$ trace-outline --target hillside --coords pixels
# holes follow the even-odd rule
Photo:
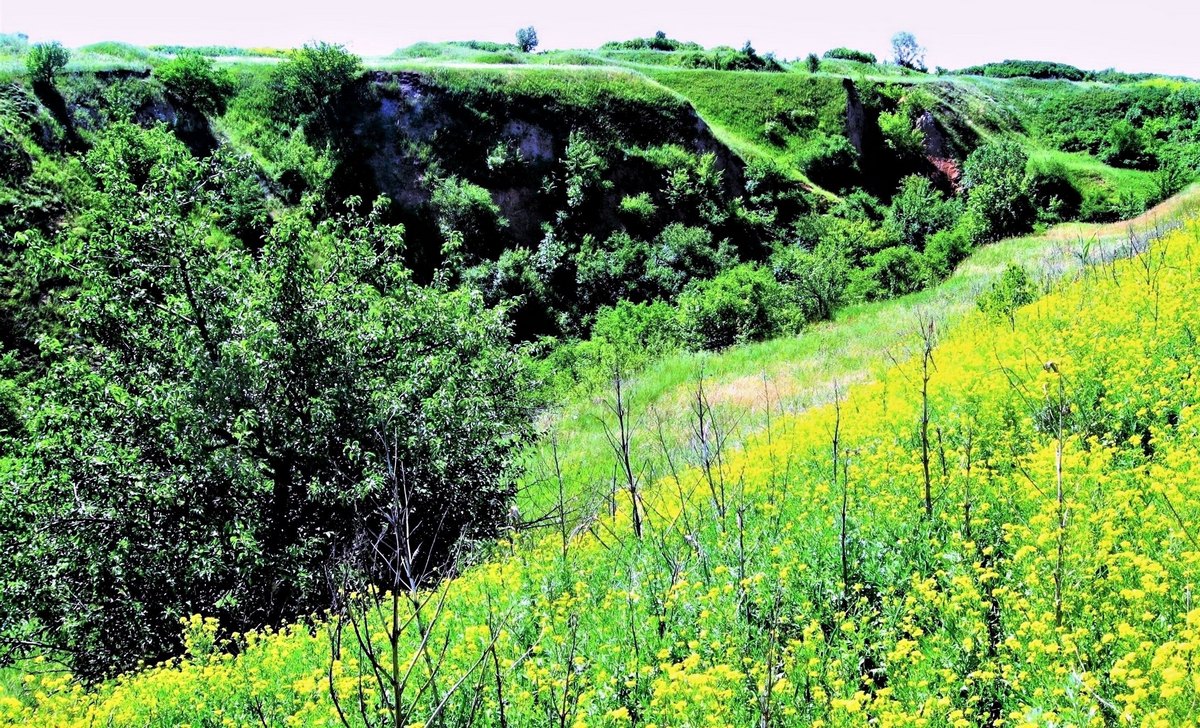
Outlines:
[[[768,715],[773,725],[854,724],[867,717],[892,723],[1085,724],[1104,714],[1122,723],[1156,719],[1177,726],[1193,718],[1196,614],[1188,597],[1197,569],[1193,523],[1195,359],[1191,328],[1200,230],[1190,218],[1134,237],[1127,261],[1104,255],[1004,321],[968,313],[959,326],[939,328],[925,368],[915,328],[908,337],[918,351],[874,370],[873,381],[841,384],[824,404],[781,414],[740,449],[728,448],[709,469],[686,464],[641,489],[642,536],[633,535],[627,493],[616,494],[616,516],[597,512],[563,539],[553,528],[500,542],[481,562],[417,600],[426,619],[414,621],[408,596],[401,603],[400,669],[409,674],[404,713],[417,724],[432,713],[481,725],[533,725],[562,718],[570,725],[751,725]],[[4,706],[10,723],[177,725],[213,717],[235,723],[340,725],[329,687],[331,678],[352,726],[361,723],[356,701],[379,699],[369,662],[352,636],[352,626],[371,635],[383,655],[388,631],[381,612],[352,623],[322,618],[277,632],[231,634],[198,617],[186,625],[190,657],[85,692],[56,671],[9,684]],[[923,476],[922,431],[929,437],[929,476]],[[834,382],[855,380],[854,370],[833,367]],[[928,415],[922,416],[921,382],[928,376]],[[897,309],[888,313],[915,326],[922,319]],[[342,640],[337,661],[330,663],[330,638]],[[893,346],[884,337],[872,360]]]
[[[1200,82],[1022,60],[926,74],[844,47],[789,63],[750,46],[705,48],[661,35],[576,51],[531,52],[505,43],[424,43],[365,60],[327,42],[291,49],[136,47],[110,42],[73,50],[0,35],[0,685],[0,725],[686,726],[889,725],[1179,725],[1196,719],[1199,612],[1190,604],[1200,550],[1195,534],[1195,395]]]

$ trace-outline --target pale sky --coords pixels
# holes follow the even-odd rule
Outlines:
[[[927,63],[952,68],[1008,58],[1064,61],[1088,69],[1115,68],[1200,77],[1200,7],[1195,0],[955,0],[665,0],[575,0],[336,0],[329,2],[263,0],[0,0],[0,32],[25,32],[38,41],[56,39],[71,47],[103,40],[120,40],[142,45],[158,43],[293,47],[315,39],[343,43],[362,55],[381,55],[419,40],[477,39],[510,42],[517,27],[535,25],[543,48],[592,48],[608,40],[650,35],[661,28],[674,38],[739,47],[748,38],[758,50],[791,58],[845,44],[887,56],[890,36],[898,30],[910,30],[928,50]]]

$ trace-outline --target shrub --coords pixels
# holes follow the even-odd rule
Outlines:
[[[649,222],[657,212],[657,208],[647,192],[643,192],[633,196],[623,196],[619,206],[621,213],[643,224]]]
[[[452,175],[436,182],[431,195],[431,206],[434,212],[436,223],[445,245],[444,252],[448,253],[451,241],[462,245],[464,252],[479,256],[491,256],[503,241],[498,240],[500,229],[507,225],[507,221],[501,215],[500,207],[494,203],[489,190]]]
[[[778,247],[769,258],[774,277],[792,290],[793,299],[804,321],[829,320],[845,298],[850,272],[850,263],[844,252],[833,245],[823,244],[810,251],[797,244]]]
[[[873,254],[867,258],[865,267],[852,273],[849,293],[852,298],[869,301],[885,299],[913,292],[922,288],[929,276],[921,255],[908,246],[892,246]]]
[[[694,279],[709,278],[733,263],[734,255],[726,244],[715,244],[710,230],[703,227],[689,227],[676,222],[664,228],[655,240],[645,274],[648,290],[670,297],[678,294],[688,282]]]
[[[809,53],[806,57],[805,62],[807,70],[811,73],[817,73],[820,68],[820,58],[814,53]]]
[[[886,217],[885,226],[888,233],[902,244],[920,250],[924,247],[926,239],[935,232],[953,226],[959,214],[959,208],[956,201],[945,199],[941,192],[934,187],[928,178],[913,174],[902,180],[899,192],[893,198]]]
[[[598,311],[592,330],[592,339],[603,345],[622,366],[627,367],[654,360],[683,346],[683,334],[677,309],[666,302],[636,303],[621,300],[616,306],[603,308]]]
[[[954,72],[958,74],[984,76],[998,78],[1009,78],[1026,77],[1040,79],[1061,79],[1075,81],[1083,81],[1089,75],[1077,67],[1066,64],[1054,62],[1038,61],[1004,60],[1006,61],[990,63],[968,67]]]
[[[868,64],[873,64],[877,63],[877,57],[871,53],[845,47],[840,47],[828,50],[823,54],[824,58],[845,60]]]
[[[1056,160],[1045,162],[1031,162],[1028,171],[1028,186],[1040,222],[1051,223],[1064,219],[1075,218],[1079,214],[1082,202],[1082,194],[1073,181],[1065,165]]]
[[[925,141],[922,132],[914,124],[907,114],[901,111],[879,113],[878,121],[880,130],[886,145],[900,160],[908,160],[916,158],[923,154]]]
[[[809,178],[824,187],[835,189],[841,189],[851,184],[858,173],[858,152],[845,137],[838,135],[823,135],[809,144],[800,154],[799,164]]]
[[[468,292],[446,293],[417,286],[400,261],[400,230],[381,222],[383,210],[319,221],[299,211],[280,220],[258,252],[214,237],[202,182],[209,173],[166,129],[115,125],[104,131],[86,157],[98,190],[68,235],[54,241],[56,258],[77,274],[78,292],[57,311],[67,332],[57,344],[68,350],[29,390],[42,406],[25,414],[31,440],[22,471],[21,498],[0,497],[0,523],[18,525],[8,578],[24,587],[2,591],[3,628],[14,626],[7,615],[24,614],[36,639],[70,656],[75,673],[89,679],[179,652],[179,615],[200,612],[237,631],[296,618],[328,606],[330,559],[363,546],[364,514],[378,514],[395,482],[387,463],[402,463],[407,504],[423,517],[408,535],[429,565],[440,563],[462,537],[489,537],[502,525],[511,491],[508,473],[531,416],[522,363],[506,342],[511,331],[502,315]]]
[[[55,75],[66,67],[70,57],[70,52],[57,41],[35,44],[30,48],[26,57],[26,69],[35,83],[51,83]]]
[[[227,71],[216,67],[211,59],[193,51],[188,51],[154,69],[154,75],[163,85],[171,96],[192,106],[206,114],[224,114],[227,101],[234,91],[234,83]]]
[[[679,305],[682,324],[690,344],[700,348],[714,350],[741,343],[762,340],[791,328],[797,323],[798,313],[789,299],[788,291],[776,280],[768,269],[752,264],[743,264],[731,269],[712,279],[693,283],[680,298]]]
[[[1154,158],[1149,149],[1149,141],[1145,132],[1126,120],[1120,120],[1111,126],[1104,138],[1104,145],[1100,152],[1101,160],[1114,166],[1138,169],[1148,169],[1154,167]]]
[[[924,251],[925,264],[931,280],[939,280],[949,276],[956,266],[969,255],[973,247],[969,227],[964,223],[951,228],[933,233],[925,242]]]
[[[963,165],[963,187],[967,196],[966,210],[978,219],[982,225],[981,234],[986,240],[1027,231],[1031,226],[1033,218],[1029,184],[1026,172],[1028,157],[1020,145],[1014,142],[992,142],[979,147],[968,156]]]
[[[361,59],[347,51],[344,46],[320,42],[290,52],[288,60],[273,68],[268,82],[270,111],[277,120],[290,124],[300,124],[310,135],[325,139],[341,125],[341,116],[356,82],[360,79],[362,70]]]
[[[986,291],[977,298],[977,306],[985,315],[996,320],[1007,321],[1015,330],[1015,311],[1022,306],[1032,302],[1034,298],[1033,287],[1024,268],[1010,263],[998,280]]]
[[[653,38],[636,38],[624,41],[611,41],[603,44],[600,50],[647,50],[670,51],[693,50],[704,50],[699,43],[681,41],[669,38],[664,31],[657,31]]]

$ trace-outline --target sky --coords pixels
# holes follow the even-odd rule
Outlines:
[[[24,32],[36,41],[56,39],[71,47],[104,40],[146,44],[223,45],[293,47],[315,40],[343,43],[361,55],[382,55],[414,42],[473,39],[511,42],[518,26],[535,25],[543,49],[595,47],[604,41],[650,35],[660,29],[677,39],[739,47],[749,39],[758,51],[793,58],[843,45],[871,51],[883,58],[889,56],[889,40],[896,31],[909,30],[927,50],[927,65],[953,68],[1009,58],[1061,61],[1089,69],[1112,68],[1200,77],[1196,30],[1200,16],[1197,0],[958,0],[751,0],[593,0],[589,3],[566,0],[333,0],[326,2],[297,0],[0,0],[0,33]]]

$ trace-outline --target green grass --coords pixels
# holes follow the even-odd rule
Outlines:
[[[976,308],[975,299],[1010,264],[1023,266],[1045,286],[1080,269],[1085,248],[1092,259],[1125,243],[1128,231],[1121,225],[1098,226],[1073,223],[1054,227],[1045,233],[1003,240],[977,249],[948,279],[933,287],[900,298],[845,307],[829,322],[812,326],[799,335],[735,347],[719,353],[680,352],[653,363],[635,375],[627,385],[635,422],[634,453],[648,480],[668,474],[671,464],[664,455],[663,442],[679,467],[692,447],[693,404],[700,379],[719,421],[725,424],[733,447],[766,429],[771,419],[830,401],[835,388],[873,379],[883,368],[910,357],[918,343],[918,321],[933,320],[939,330],[949,330]],[[528,517],[540,516],[557,509],[558,487],[549,440],[555,441],[571,509],[582,515],[593,511],[609,490],[615,460],[602,423],[612,422],[610,391],[588,391],[546,416],[542,424],[553,437],[530,454],[531,474],[519,495],[519,508]],[[1200,186],[1193,186],[1170,201],[1170,209],[1200,207]],[[1158,219],[1151,215],[1139,225],[1152,226]]]

